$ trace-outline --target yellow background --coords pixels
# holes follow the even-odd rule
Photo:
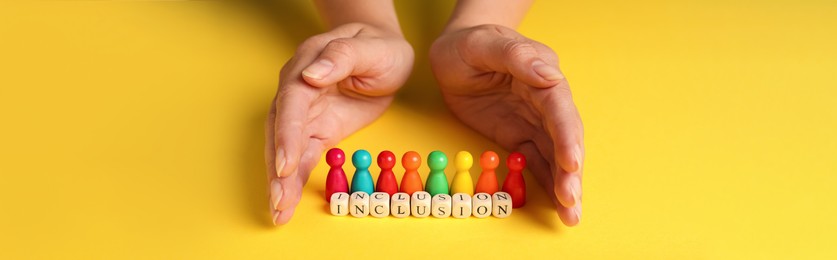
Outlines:
[[[582,223],[573,229],[562,226],[542,190],[528,177],[530,203],[507,219],[362,219],[329,216],[322,195],[326,169],[323,160],[312,175],[292,223],[276,229],[270,225],[263,159],[263,121],[277,84],[278,71],[301,40],[324,30],[310,3],[298,1],[244,2],[52,2],[0,3],[0,259],[33,258],[294,258],[317,257],[506,258],[714,259],[719,258],[837,259],[835,212],[837,128],[837,1],[740,0],[736,1],[543,1],[536,3],[519,30],[557,50],[585,123],[587,152]],[[374,154],[388,148],[398,154],[414,149],[425,155],[436,148],[450,155],[462,149],[476,153],[498,147],[456,121],[443,106],[428,67],[426,49],[443,26],[454,1],[397,1],[403,28],[417,51],[416,71],[391,108],[379,120],[338,145],[346,150],[367,149]]]

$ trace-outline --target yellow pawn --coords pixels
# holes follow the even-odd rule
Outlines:
[[[468,194],[469,196],[473,196],[474,192],[474,185],[469,171],[473,164],[473,157],[469,152],[465,151],[461,151],[456,154],[455,159],[455,163],[456,172],[454,176],[453,180],[451,184],[451,194],[462,193]]]

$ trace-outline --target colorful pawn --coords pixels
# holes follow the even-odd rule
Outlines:
[[[325,196],[328,202],[330,202],[332,194],[339,192],[349,193],[349,188],[347,178],[342,167],[345,161],[345,155],[342,149],[336,148],[331,148],[326,155],[326,161],[330,168],[327,176],[326,183]]]
[[[472,155],[468,152],[464,151],[459,151],[455,157],[455,161],[456,173],[451,184],[451,194],[464,193],[473,196],[474,192],[474,185],[470,173],[470,169],[473,165],[473,159]]]
[[[382,151],[378,156],[377,161],[378,165],[381,169],[380,175],[378,177],[376,185],[376,192],[383,192],[387,193],[391,196],[398,192],[398,184],[392,169],[395,165],[395,155],[390,151]]]
[[[526,202],[526,191],[524,178],[522,174],[523,169],[526,167],[526,160],[524,155],[518,152],[511,153],[507,160],[507,164],[509,171],[508,175],[507,175],[502,188],[503,191],[509,193],[512,199],[512,208],[518,208],[524,206]]]
[[[353,176],[351,186],[351,193],[360,192],[364,192],[371,195],[374,191],[374,186],[372,178],[370,173],[368,169],[371,164],[371,155],[368,151],[364,150],[358,150],[353,154],[352,161],[353,165],[357,168]]]
[[[475,193],[482,193],[493,194],[499,191],[499,187],[496,175],[495,170],[499,165],[499,157],[495,152],[491,151],[485,151],[481,156],[480,161],[480,165],[482,169],[482,173],[478,179],[475,190]]]
[[[411,196],[415,192],[424,190],[423,183],[421,177],[418,172],[418,168],[420,167],[421,163],[421,157],[417,152],[413,151],[408,151],[403,155],[402,160],[402,165],[405,169],[405,172],[402,178],[400,189],[402,192],[406,193]]]
[[[432,196],[439,194],[449,194],[449,187],[446,176],[444,172],[448,162],[446,155],[440,151],[434,151],[429,154],[428,159],[428,165],[430,169],[430,173],[428,175],[426,183],[426,191]]]

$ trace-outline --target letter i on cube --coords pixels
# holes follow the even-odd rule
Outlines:
[[[348,215],[349,211],[349,194],[342,192],[332,193],[330,200],[330,211],[332,215],[339,216],[344,216]]]
[[[470,195],[463,193],[457,193],[452,196],[452,215],[456,218],[467,218],[471,216],[472,212],[472,198]]]

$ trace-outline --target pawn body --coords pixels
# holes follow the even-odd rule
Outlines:
[[[390,151],[382,151],[378,156],[377,161],[381,171],[376,184],[376,192],[384,192],[391,196],[398,192],[398,184],[392,169],[395,165],[395,155]]]
[[[526,202],[526,190],[524,178],[522,172],[526,165],[526,160],[524,155],[518,152],[511,153],[507,160],[507,165],[509,169],[509,172],[503,184],[502,190],[510,195],[512,199],[512,208],[518,208],[524,206]]]
[[[473,158],[471,154],[465,151],[460,151],[456,156],[454,166],[455,164],[456,172],[451,183],[451,194],[459,193],[463,193],[472,196],[474,193],[474,185],[470,174],[470,170],[473,165]]]
[[[351,193],[360,192],[364,192],[371,195],[374,191],[374,186],[371,175],[368,169],[371,164],[371,156],[369,152],[365,150],[358,150],[353,154],[352,161],[353,165],[357,168],[352,178],[351,189]]]
[[[449,187],[446,176],[444,170],[447,165],[447,158],[445,154],[440,151],[432,151],[428,156],[428,165],[430,169],[430,173],[428,175],[426,183],[426,191],[432,196],[439,194],[450,194]]]
[[[499,187],[495,171],[499,164],[499,157],[495,152],[491,151],[485,151],[481,156],[480,160],[480,164],[482,171],[476,185],[475,192],[478,193],[482,193],[493,194],[499,191]]]
[[[421,163],[421,157],[417,152],[413,151],[409,151],[403,155],[402,160],[402,166],[405,168],[405,172],[402,178],[400,189],[401,191],[410,195],[418,191],[424,191],[423,183],[421,177],[418,172],[418,168],[420,167]]]
[[[333,194],[338,192],[349,193],[349,188],[348,181],[342,166],[345,162],[345,154],[340,148],[331,148],[326,155],[326,161],[330,168],[327,175],[325,193],[325,197],[329,203]]]

